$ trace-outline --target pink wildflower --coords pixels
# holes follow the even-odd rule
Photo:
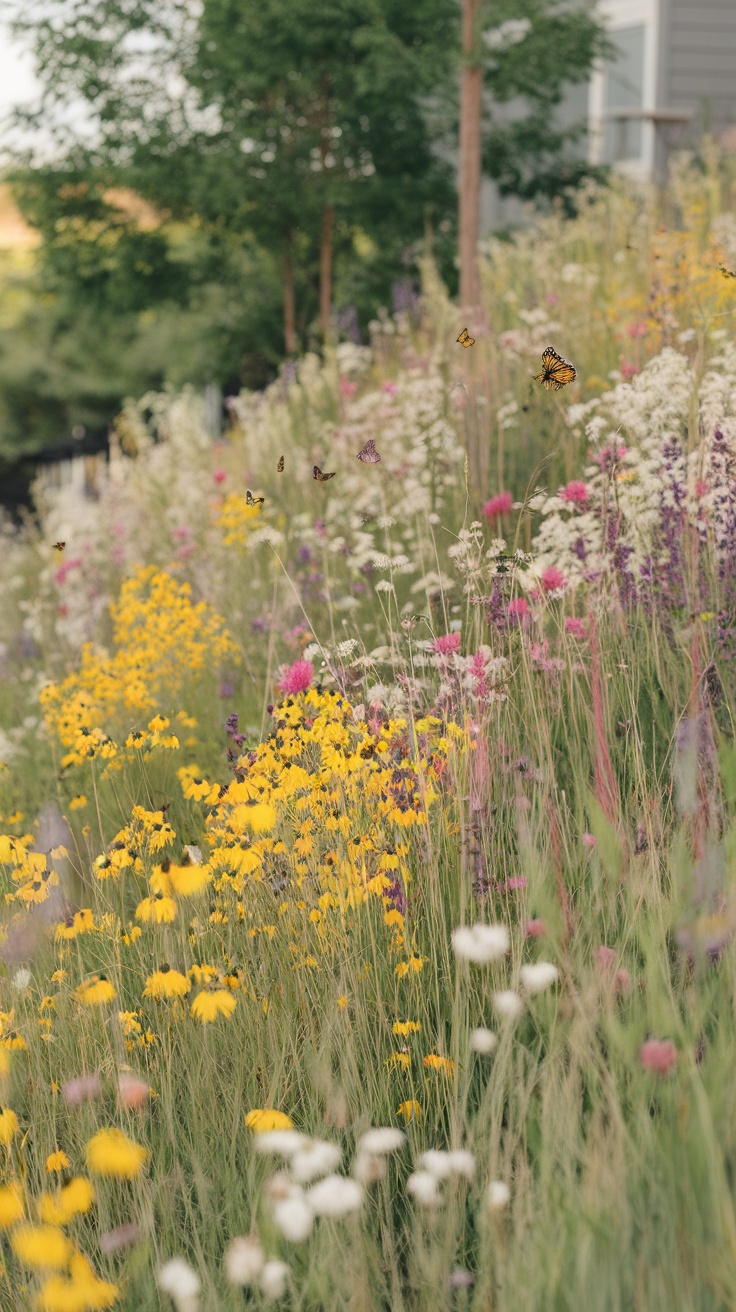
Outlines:
[[[614,979],[614,988],[617,993],[622,993],[627,994],[631,991],[632,984],[630,975],[627,969],[621,967],[616,973]]]
[[[555,306],[558,302],[558,296],[554,293],[549,293],[546,297],[547,303],[551,306]]]
[[[435,639],[432,645],[432,650],[443,656],[449,656],[450,654],[458,652],[461,644],[461,634],[457,632],[442,635]]]
[[[82,1075],[66,1082],[62,1086],[62,1094],[66,1102],[72,1106],[78,1106],[90,1099],[100,1095],[101,1087],[99,1076],[95,1073]]]
[[[391,381],[387,381],[383,383],[383,391],[388,393],[391,395],[396,395],[398,390],[395,384]]]
[[[699,498],[703,497],[708,494],[709,489],[708,482],[699,479],[696,484],[696,496]]]
[[[635,363],[630,361],[623,361],[621,364],[621,373],[624,380],[628,382],[639,373],[639,369]]]
[[[509,616],[520,620],[529,613],[529,607],[525,598],[519,597],[511,600],[508,605],[507,612]]]
[[[541,938],[546,936],[546,926],[544,921],[538,918],[534,918],[526,921],[524,932],[526,937]]]
[[[75,557],[57,566],[59,567],[54,571],[54,582],[58,584],[63,584],[70,571],[81,566],[83,563],[82,557]]]
[[[628,336],[633,340],[647,336],[648,327],[646,321],[640,321],[636,323],[630,324],[627,329]]]
[[[541,581],[545,592],[550,593],[565,588],[567,584],[567,580],[563,573],[555,566],[549,566],[542,572]]]
[[[596,959],[598,964],[602,969],[607,970],[611,969],[616,958],[616,954],[615,950],[602,944],[598,949],[596,955]]]
[[[483,506],[482,513],[488,520],[492,520],[510,512],[513,505],[513,498],[511,492],[507,491],[503,491],[490,498]]]
[[[358,388],[357,383],[352,382],[345,376],[341,374],[339,386],[340,394],[344,397],[351,397],[357,392]]]
[[[215,483],[219,485],[225,480],[226,476],[226,470],[218,469],[213,472],[213,479]]]
[[[109,1256],[136,1242],[140,1236],[140,1228],[136,1223],[130,1222],[102,1234],[99,1239],[100,1247],[104,1254]]]
[[[677,1052],[673,1040],[666,1040],[650,1039],[645,1042],[640,1049],[639,1056],[643,1068],[654,1073],[659,1076],[663,1076],[669,1073],[677,1064]]]
[[[585,622],[581,619],[573,617],[569,617],[565,619],[565,629],[573,638],[584,639],[586,635],[586,627]]]
[[[314,673],[312,662],[305,660],[297,660],[288,668],[277,685],[278,690],[287,697],[309,689]]]
[[[584,481],[576,480],[572,480],[562,489],[561,494],[562,499],[569,503],[576,503],[585,502],[588,498],[588,488]]]
[[[581,839],[584,846],[591,848],[597,847],[597,841],[594,835],[588,832],[582,834]]]
[[[149,1096],[149,1087],[147,1082],[128,1072],[121,1072],[119,1078],[119,1096],[121,1104],[126,1110],[136,1110],[142,1108]]]

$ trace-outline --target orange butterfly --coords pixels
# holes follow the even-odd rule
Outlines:
[[[552,346],[548,346],[542,354],[542,360],[544,367],[542,372],[534,377],[534,381],[540,381],[547,391],[553,389],[558,390],[569,383],[575,380],[577,375],[574,366],[558,354]]]
[[[284,455],[282,454],[278,462],[276,471],[280,473],[284,471],[285,463],[284,459]]]
[[[470,347],[475,343],[475,339],[469,336],[467,328],[464,328],[456,340],[461,345],[466,348]]]
[[[377,463],[382,459],[376,449],[374,440],[370,439],[358,454],[357,458],[365,463]]]
[[[62,552],[66,546],[65,542],[58,542],[53,545],[53,549]]]
[[[314,465],[313,468],[313,478],[318,481],[322,482],[327,481],[335,476],[336,471],[326,474],[321,471],[318,466]]]

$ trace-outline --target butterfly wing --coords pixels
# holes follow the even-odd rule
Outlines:
[[[370,439],[365,445],[362,450],[358,453],[357,458],[365,463],[377,463],[382,459],[376,449],[374,440]]]
[[[65,546],[65,542],[58,542],[53,545],[53,549],[62,552]]]
[[[313,468],[313,478],[319,481],[327,481],[335,476],[335,471],[326,474],[321,471],[318,466],[314,465]]]
[[[574,366],[558,354],[553,347],[548,346],[542,354],[543,372],[535,377],[535,381],[540,381],[547,390],[559,390],[564,386],[573,381],[577,375]]]
[[[467,328],[464,328],[456,340],[460,344],[464,347],[467,348],[471,347],[475,341],[468,333]]]
[[[284,455],[281,455],[277,465],[277,472],[282,473],[284,470],[285,463],[284,459]]]
[[[255,507],[264,503],[265,497],[255,498],[254,497],[248,488],[246,491],[246,505],[250,507]]]

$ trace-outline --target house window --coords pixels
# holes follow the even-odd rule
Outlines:
[[[645,27],[641,25],[618,30],[611,34],[617,50],[616,57],[606,65],[604,80],[604,99],[605,127],[603,159],[605,163],[640,159],[642,154],[642,120],[625,116],[616,117],[616,110],[629,112],[642,109],[644,101],[644,55]]]

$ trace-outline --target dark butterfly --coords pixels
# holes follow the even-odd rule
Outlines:
[[[374,440],[370,439],[358,454],[357,458],[365,463],[377,463],[382,459],[376,449]]]
[[[65,547],[65,542],[58,542],[53,545],[53,549],[62,552]]]
[[[577,375],[574,366],[558,354],[553,347],[548,346],[542,354],[543,371],[534,377],[534,381],[540,381],[547,390],[553,389],[558,390],[569,383],[575,380]]]
[[[724,266],[720,264],[719,269],[723,276],[727,278],[736,278],[736,273],[729,270]]]
[[[281,473],[284,471],[285,463],[283,454],[281,456],[277,465],[277,472]]]
[[[465,348],[469,348],[475,343],[475,339],[469,336],[467,328],[464,328],[456,340],[460,344]]]
[[[246,493],[246,505],[249,507],[254,507],[264,503],[265,497],[254,498],[251,492],[247,488]]]
[[[313,468],[313,478],[318,481],[322,482],[327,481],[335,476],[336,471],[326,474],[321,471],[318,466],[314,465]]]

